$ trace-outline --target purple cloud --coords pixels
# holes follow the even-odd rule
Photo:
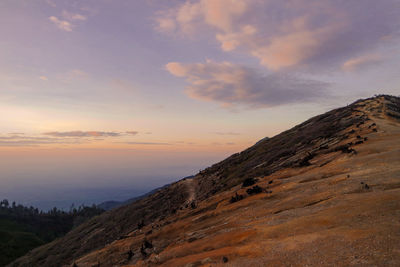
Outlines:
[[[267,107],[297,102],[303,102],[310,101],[327,94],[327,83],[316,81],[297,78],[291,75],[282,73],[274,73],[266,75],[254,69],[226,62],[220,63],[209,61],[205,63],[189,64],[184,64],[173,62],[166,65],[167,70],[172,74],[176,76],[185,78],[189,84],[186,88],[186,93],[189,97],[206,101],[213,101],[221,103],[224,107],[229,107],[233,105],[240,105],[254,108]]]

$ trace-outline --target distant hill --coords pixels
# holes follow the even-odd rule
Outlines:
[[[273,137],[261,140],[251,147],[207,168],[190,179],[183,179],[162,188],[134,202],[108,211],[82,224],[63,237],[47,245],[35,249],[14,262],[11,266],[208,266],[335,266],[400,266],[400,234],[399,230],[400,194],[400,98],[386,95],[380,95],[372,98],[359,100],[348,106],[336,109],[310,119]]]
[[[147,193],[144,194],[136,197],[131,198],[125,201],[106,201],[99,204],[96,206],[99,208],[107,211],[118,207],[130,204],[134,202],[150,195],[167,186],[168,186],[168,184],[163,186],[152,190]]]

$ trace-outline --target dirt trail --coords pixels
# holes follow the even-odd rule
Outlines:
[[[196,194],[195,183],[194,179],[186,179],[184,182],[187,187],[188,192],[189,196],[188,195],[187,203],[190,203],[196,200]]]

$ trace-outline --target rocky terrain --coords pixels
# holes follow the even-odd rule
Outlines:
[[[10,266],[276,266],[400,266],[400,98],[383,95],[357,102],[315,117],[291,129],[271,138],[265,138],[248,149],[202,171],[192,178],[181,180],[131,204],[108,211],[79,226],[64,237],[36,249],[14,262]]]

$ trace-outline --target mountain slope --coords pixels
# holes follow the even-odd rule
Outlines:
[[[104,210],[109,210],[120,207],[126,205],[128,205],[134,202],[153,194],[162,188],[166,187],[169,185],[164,185],[164,186],[154,189],[149,192],[139,196],[128,199],[124,201],[107,201],[100,203],[97,207]]]
[[[55,266],[75,264],[79,266],[147,266],[151,265],[176,266],[203,266],[228,264],[232,266],[329,265],[365,265],[398,266],[400,262],[400,220],[400,98],[388,96],[380,96],[358,101],[346,107],[334,110],[311,119],[270,139],[263,140],[252,147],[204,170],[191,179],[185,179],[172,184],[143,199],[100,215],[70,232],[63,238],[35,250],[15,262],[12,266]],[[252,178],[256,178],[256,184],[243,188],[242,181],[254,182]]]

